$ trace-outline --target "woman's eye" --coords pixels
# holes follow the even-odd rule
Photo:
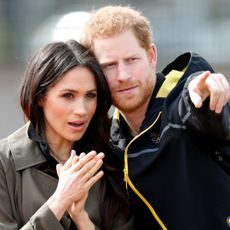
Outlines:
[[[62,97],[69,98],[73,98],[73,94],[71,93],[66,93],[62,95],[64,96]]]
[[[97,94],[95,93],[89,92],[91,93],[87,93],[87,97],[89,98],[93,98],[97,97]]]

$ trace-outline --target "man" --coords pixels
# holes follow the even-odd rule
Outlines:
[[[188,53],[183,54],[170,64],[160,73],[156,73],[157,55],[156,47],[152,42],[151,31],[149,21],[137,11],[129,7],[113,6],[106,6],[92,14],[85,27],[81,42],[94,52],[103,69],[111,91],[113,104],[116,108],[111,129],[111,140],[115,151],[124,163],[124,177],[128,194],[136,222],[136,229],[205,230],[229,229],[230,225],[230,110],[230,90],[228,82],[222,74],[214,73],[212,68],[203,58],[196,54]]]

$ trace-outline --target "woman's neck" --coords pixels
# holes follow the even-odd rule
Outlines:
[[[61,143],[48,141],[48,143],[50,154],[54,158],[60,163],[65,163],[70,156],[72,148],[73,148],[73,144],[69,142]]]
[[[50,153],[50,155],[58,161],[58,162],[63,163],[69,158],[71,154],[71,150],[73,149],[74,142],[66,140],[52,131],[52,129],[46,129],[45,135],[46,133],[46,138]]]

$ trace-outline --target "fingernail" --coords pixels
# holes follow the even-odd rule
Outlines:
[[[71,155],[76,155],[76,151],[75,150],[71,150]]]
[[[101,152],[96,156],[100,157],[104,157],[106,155],[102,152]]]

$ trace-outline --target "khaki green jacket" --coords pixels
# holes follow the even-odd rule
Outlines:
[[[7,138],[1,140],[0,143],[0,229],[5,230],[16,230],[20,229],[27,230],[37,229],[52,230],[61,230],[70,228],[70,219],[65,214],[60,223],[56,218],[52,212],[45,203],[50,196],[55,192],[58,180],[37,169],[37,166],[46,161],[37,144],[30,140],[27,135],[28,123]],[[100,229],[100,221],[98,199],[99,190],[98,189],[98,183],[91,190],[86,205],[86,209],[91,219],[95,225],[95,229]],[[125,230],[132,229],[132,218],[125,219],[120,215],[114,222],[113,230]]]

